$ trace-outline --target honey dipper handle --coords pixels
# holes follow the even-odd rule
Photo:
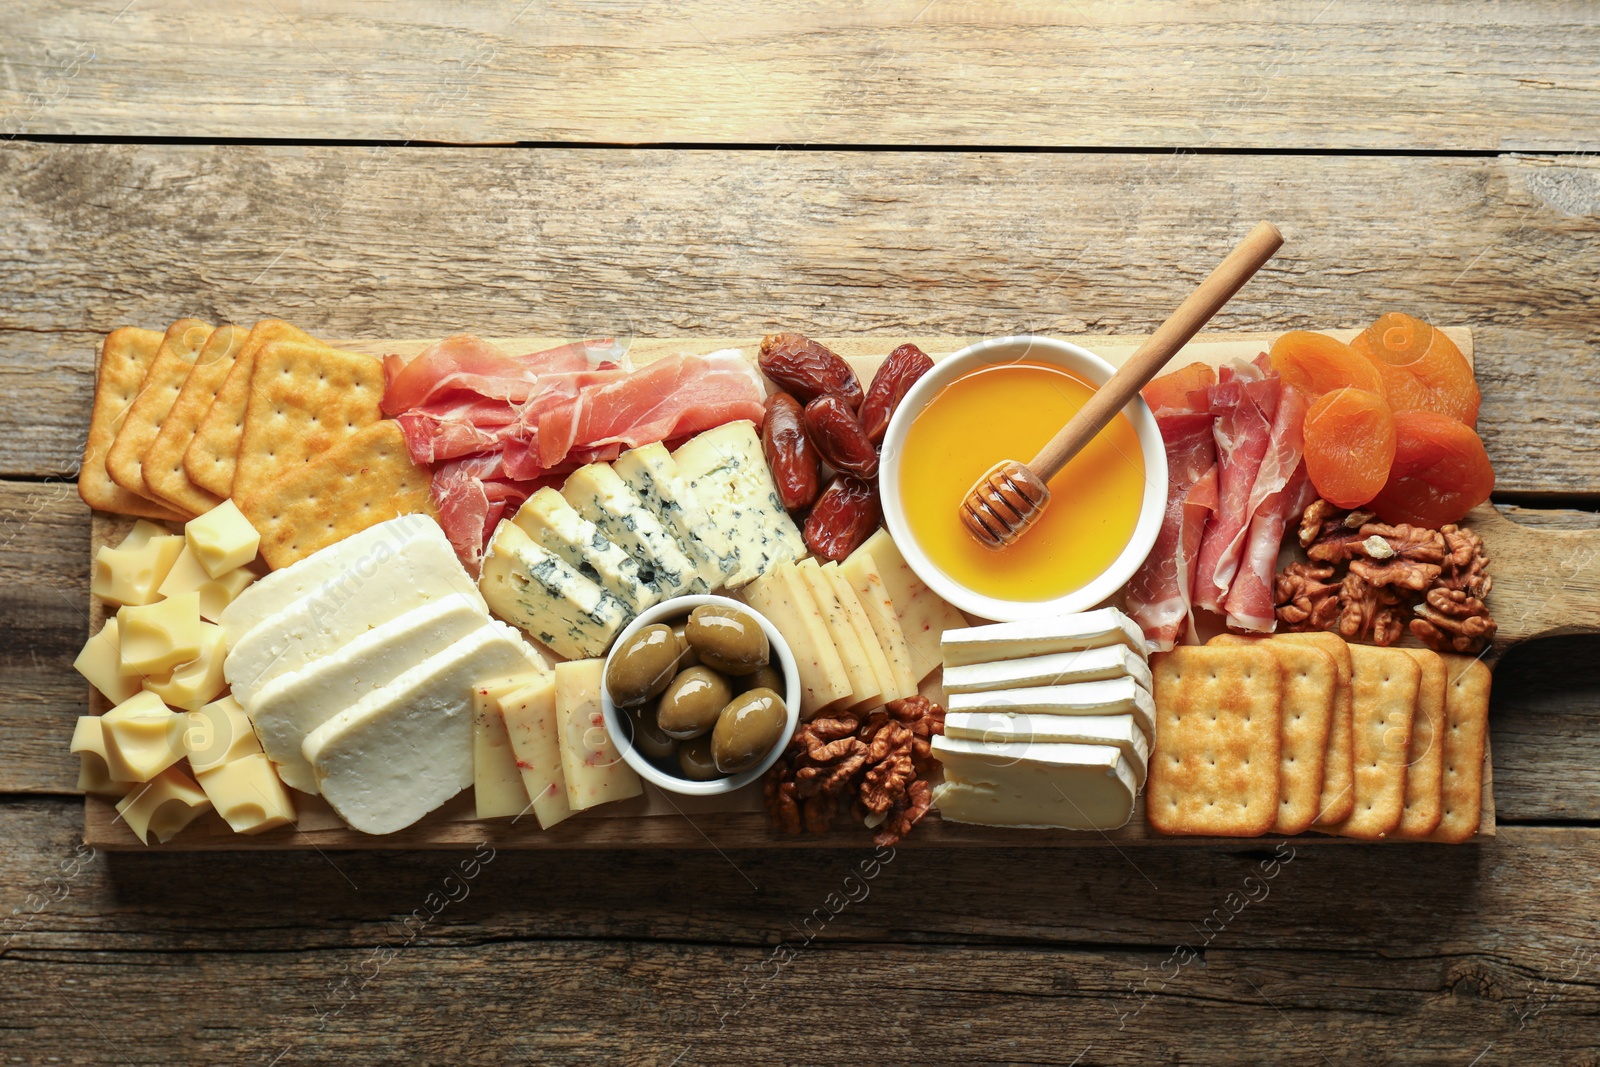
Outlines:
[[[1049,481],[1109,422],[1281,247],[1284,238],[1275,225],[1261,221],[1133,354],[1060,431],[1041,450],[1028,466],[1044,483]]]

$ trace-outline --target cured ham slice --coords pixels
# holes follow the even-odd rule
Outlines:
[[[1217,474],[1213,417],[1208,410],[1185,412],[1165,411],[1157,416],[1167,455],[1169,476],[1167,509],[1154,547],[1127,587],[1126,608],[1156,650],[1169,651],[1186,632],[1193,633],[1192,590],[1202,536],[1208,519],[1217,506]]]
[[[1214,421],[1213,429],[1218,455],[1218,505],[1203,533],[1193,598],[1199,607],[1220,613],[1238,570],[1253,515],[1252,490],[1272,439],[1272,427],[1281,394],[1281,380],[1265,375],[1265,354],[1254,364],[1239,364],[1221,369],[1218,383],[1209,390]]]
[[[1300,502],[1307,484],[1302,453],[1302,428],[1308,403],[1305,393],[1289,386],[1282,389],[1268,443],[1249,495],[1250,521],[1240,562],[1223,605],[1227,624],[1234,629],[1268,633],[1275,628],[1273,585],[1279,551],[1288,517],[1306,506]]]
[[[534,391],[539,376],[551,373],[581,371],[592,367],[591,352],[606,351],[605,342],[576,342],[538,353],[513,357],[489,342],[469,334],[458,334],[442,339],[408,362],[394,354],[384,358],[388,381],[382,411],[391,417],[427,404],[436,397],[456,392],[515,402],[526,400]]]
[[[463,562],[476,575],[489,536],[502,517],[514,511],[545,482],[518,482],[506,477],[499,455],[486,455],[450,461],[435,469],[431,484],[431,494],[439,512],[439,521]]]

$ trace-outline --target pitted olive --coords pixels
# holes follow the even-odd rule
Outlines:
[[[766,634],[754,617],[743,611],[717,605],[701,605],[690,614],[685,630],[686,640],[698,652],[701,663],[731,676],[744,676],[754,672],[769,663],[769,647]]]
[[[737,679],[735,687],[740,694],[759,688],[769,689],[780,694],[784,693],[785,687],[783,677],[777,669],[770,663],[751,674]]]
[[[612,700],[619,708],[637,707],[662,692],[674,676],[679,656],[678,642],[669,625],[653,624],[642,628],[616,649],[607,665],[605,683]]]
[[[681,672],[669,683],[658,704],[657,723],[664,734],[679,740],[698,737],[710,731],[733,696],[729,681],[706,666],[696,666]]]
[[[710,738],[703,736],[679,745],[678,752],[678,760],[684,776],[690,780],[705,781],[722,777],[712,757]]]
[[[782,739],[787,721],[787,709],[782,699],[771,689],[762,688],[752,690],[738,697],[722,711],[712,732],[711,745],[715,765],[723,774],[736,774],[758,765]]]
[[[672,627],[673,631],[678,643],[680,652],[678,667],[680,671],[700,664],[700,659],[696,650],[689,644],[685,633],[686,627],[686,622],[679,622]]]
[[[648,705],[627,710],[633,748],[649,759],[662,759],[674,756],[676,749],[676,741],[661,730],[657,721],[656,710]]]

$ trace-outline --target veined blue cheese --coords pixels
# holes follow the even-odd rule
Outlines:
[[[741,420],[708,430],[681,446],[672,456],[686,482],[715,525],[726,532],[739,558],[739,569],[727,579],[729,587],[738,588],[783,563],[798,560],[807,554],[801,533],[782,505],[753,422]]]
[[[664,598],[686,593],[706,591],[696,562],[686,555],[674,536],[609,465],[595,462],[571,473],[562,490],[562,495],[580,515],[592,522],[611,540],[629,552],[649,575]]]
[[[700,575],[711,589],[721,588],[739,569],[738,555],[726,533],[714,524],[681,474],[666,447],[657,441],[623,453],[613,464],[613,469],[678,538],[689,554],[700,563]]]
[[[630,616],[620,601],[567,564],[564,560],[541,547],[511,521],[500,522],[483,561],[479,589],[495,615],[519,627],[563,657],[580,658],[600,655]]]
[[[636,614],[660,601],[663,595],[643,574],[637,561],[603,534],[596,525],[578,514],[557,490],[547,487],[538,491],[525,502],[513,518],[514,522],[545,549],[561,557],[580,574],[594,582],[624,604],[631,614]]]

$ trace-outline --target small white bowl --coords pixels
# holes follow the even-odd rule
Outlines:
[[[687,795],[703,796],[730,793],[760,779],[778,759],[798,727],[801,689],[797,666],[790,649],[780,632],[761,614],[746,604],[723,596],[701,594],[681,596],[660,603],[642,612],[621,632],[606,659],[606,669],[617,649],[645,626],[669,620],[685,619],[696,608],[703,605],[716,605],[734,609],[756,620],[767,636],[771,659],[775,659],[784,677],[785,689],[783,696],[788,717],[781,739],[763,761],[752,769],[732,776],[706,781],[696,781],[663,772],[633,748],[629,726],[622,722],[622,712],[614,703],[606,687],[602,684],[602,706],[606,729],[624,760],[640,777],[664,791]]]
[[[939,596],[969,614],[996,621],[1019,621],[1087,610],[1107,599],[1130,579],[1153,547],[1164,518],[1168,481],[1165,447],[1156,420],[1142,397],[1131,402],[1122,410],[1132,423],[1141,445],[1146,483],[1138,520],[1128,544],[1104,572],[1080,589],[1049,601],[1018,601],[995,598],[970,589],[951,579],[927,557],[909,530],[900,497],[899,472],[906,436],[913,421],[947,385],[983,367],[1026,361],[1058,365],[1095,387],[1105,385],[1115,369],[1099,356],[1079,346],[1043,336],[1023,335],[986,340],[969,346],[940,361],[913,386],[898,407],[887,430],[880,458],[881,501],[887,527],[910,568]],[[1072,502],[1057,498],[1049,506],[1070,507]],[[1033,456],[1015,456],[1006,457],[1028,462]]]

